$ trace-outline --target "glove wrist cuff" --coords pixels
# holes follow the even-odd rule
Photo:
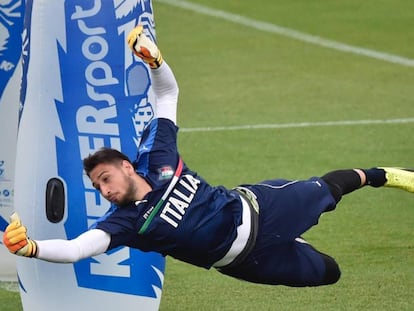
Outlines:
[[[26,254],[24,255],[27,257],[37,257],[38,253],[38,248],[37,243],[33,240],[31,240],[29,239],[28,243],[30,246]]]

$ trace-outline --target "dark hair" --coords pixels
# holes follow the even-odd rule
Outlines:
[[[99,150],[93,154],[91,154],[83,160],[83,166],[86,173],[89,177],[90,172],[99,164],[106,163],[117,163],[121,162],[125,160],[131,163],[131,162],[127,156],[119,151],[118,150],[105,147],[104,147]]]

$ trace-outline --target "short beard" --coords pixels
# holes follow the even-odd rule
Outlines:
[[[117,205],[121,207],[129,205],[130,203],[135,201],[136,200],[135,197],[137,189],[133,179],[131,177],[127,176],[125,176],[125,179],[127,183],[127,190],[123,198],[121,198],[121,200]]]

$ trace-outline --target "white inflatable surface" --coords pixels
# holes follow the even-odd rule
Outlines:
[[[92,186],[88,178],[83,174],[82,159],[104,145],[119,149],[134,159],[138,142],[143,128],[153,117],[151,84],[147,67],[133,57],[126,45],[126,34],[138,23],[144,24],[148,34],[155,36],[151,1],[89,0],[27,0],[26,5],[23,69],[22,93],[23,111],[20,121],[18,136],[15,179],[15,208],[28,228],[29,235],[34,239],[73,238],[85,230],[99,217],[107,211],[109,205]],[[144,253],[124,247],[102,255],[73,264],[53,264],[34,259],[18,258],[17,265],[21,295],[24,310],[116,310],[120,308],[131,310],[157,310],[160,303],[165,262],[163,257],[155,253]]]

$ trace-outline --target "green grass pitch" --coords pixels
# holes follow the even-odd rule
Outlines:
[[[180,87],[178,122],[182,129],[268,124],[334,123],[322,126],[227,130],[204,132],[182,131],[179,136],[179,146],[186,163],[212,183],[231,186],[277,177],[296,179],[319,175],[338,168],[385,166],[414,166],[414,123],[353,124],[360,120],[387,120],[414,118],[414,67],[339,51],[187,10],[153,0],[159,46],[175,73]],[[232,279],[215,272],[197,268],[168,258],[160,310],[411,310],[414,303],[414,195],[399,190],[366,188],[344,198],[335,212],[322,216],[319,225],[304,235],[316,248],[333,256],[341,266],[342,278],[337,284],[325,287],[300,289],[277,286],[256,285]],[[301,0],[297,1],[265,0],[248,1],[192,0],[192,2],[259,21],[273,24],[349,45],[414,59],[414,2],[406,0],[362,1]],[[1,310],[22,310],[18,293],[1,288],[0,292]]]

